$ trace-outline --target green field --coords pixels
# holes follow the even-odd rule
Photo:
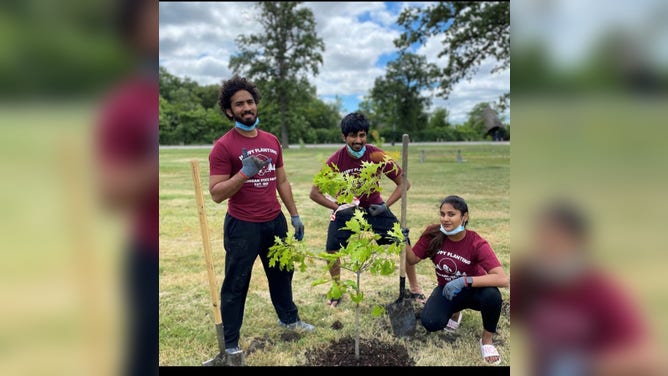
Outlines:
[[[161,149],[160,154],[160,365],[196,366],[218,353],[199,223],[189,160],[199,159],[217,281],[219,286],[223,281],[224,253],[222,242],[222,225],[227,203],[215,204],[208,194],[208,155],[210,148],[200,149]],[[427,146],[416,144],[410,146],[408,177],[412,185],[408,195],[408,224],[413,242],[427,225],[438,221],[438,202],[447,195],[456,194],[465,198],[469,204],[470,228],[478,232],[490,242],[508,273],[510,264],[510,146],[506,144],[460,145],[443,145]],[[304,272],[296,271],[293,283],[294,298],[303,320],[316,325],[317,329],[296,341],[282,341],[276,315],[270,301],[266,280],[259,258],[254,268],[241,333],[240,347],[245,350],[261,342],[266,346],[246,356],[246,364],[259,366],[282,365],[302,365],[309,349],[326,345],[333,339],[354,335],[354,305],[346,296],[337,309],[331,309],[324,302],[328,285],[311,286],[311,282],[323,275],[319,267],[313,267]],[[392,336],[387,316],[375,317],[370,314],[373,306],[389,304],[398,297],[398,259],[396,273],[388,277],[364,275],[361,284],[366,297],[362,305],[361,336],[389,341],[402,341],[418,366],[483,365],[478,344],[482,323],[479,312],[467,310],[457,334],[427,333],[419,324],[416,336],[410,339],[399,339]],[[330,212],[308,199],[312,179],[324,161],[336,148],[293,148],[284,151],[285,167],[301,217],[305,225],[305,243],[314,251],[323,251]],[[510,365],[510,328],[508,312],[504,309],[494,341],[502,357],[502,365]],[[418,278],[426,295],[437,285],[432,265],[428,260],[417,265]],[[387,198],[394,185],[389,179],[383,179],[383,197]],[[398,157],[401,147],[385,145],[384,149]],[[343,330],[335,330],[330,327],[337,320],[344,324]],[[457,150],[461,150],[464,162],[456,163]],[[505,303],[509,297],[509,289],[501,289]],[[400,201],[390,208],[399,216]],[[423,149],[426,157],[424,162],[420,163],[420,154]]]

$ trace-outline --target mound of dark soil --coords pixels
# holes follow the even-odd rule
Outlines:
[[[400,344],[382,342],[376,339],[360,339],[360,358],[355,360],[354,342],[354,338],[350,337],[346,337],[338,340],[332,340],[328,346],[310,351],[306,354],[306,366],[414,366],[415,362],[409,356],[406,347]]]
[[[331,328],[335,330],[339,330],[343,328],[343,324],[338,320],[336,320],[331,326]]]
[[[289,342],[293,342],[298,340],[302,338],[301,334],[295,331],[287,330],[289,331],[285,331],[280,334],[280,338],[282,341]]]

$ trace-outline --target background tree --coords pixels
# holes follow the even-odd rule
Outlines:
[[[179,78],[168,72],[164,67],[160,67],[160,98],[159,141],[161,145],[188,144],[210,144],[229,130],[232,124],[222,113],[218,105],[219,85],[209,85],[201,86],[187,77]],[[287,118],[291,127],[290,142],[319,143],[340,143],[339,121],[343,103],[338,97],[334,103],[326,103],[317,97],[315,88],[304,77],[294,83],[300,92],[291,106]],[[262,119],[261,128],[276,134],[281,131],[281,115],[279,111],[280,104],[275,97],[263,97],[260,113]],[[272,82],[256,81],[261,93],[270,92]]]
[[[477,104],[469,111],[467,123],[468,123],[476,130],[483,135],[485,131],[485,121],[484,116],[485,110],[491,105],[487,102],[481,102]]]
[[[396,60],[389,62],[384,76],[376,78],[374,85],[361,107],[365,111],[371,114],[372,125],[383,131],[387,138],[396,141],[397,135],[425,128],[428,117],[425,111],[431,103],[431,99],[421,93],[433,86],[437,69],[436,64],[426,62],[426,57],[411,53],[401,53]]]
[[[286,149],[289,145],[288,124],[292,125],[289,116],[290,108],[301,94],[298,89],[301,78],[305,78],[307,73],[318,74],[318,66],[323,63],[322,52],[324,48],[324,41],[317,36],[315,29],[315,17],[308,7],[300,7],[300,2],[262,2],[257,5],[260,10],[259,22],[263,27],[263,33],[248,35],[239,35],[235,41],[240,52],[230,58],[229,67],[236,72],[241,72],[254,80],[265,82],[263,94],[264,98],[274,97],[277,101],[280,115],[281,142]]]
[[[449,64],[440,71],[440,96],[447,99],[455,84],[464,78],[471,78],[478,70],[482,62],[491,57],[498,61],[491,70],[491,74],[510,67],[510,2],[440,2],[423,9],[411,7],[404,10],[399,16],[397,22],[405,30],[394,44],[404,51],[415,43],[424,44],[429,37],[442,36],[443,48],[438,56],[446,56]],[[507,108],[510,94],[506,91],[499,100],[499,110]]]
[[[450,126],[449,119],[449,112],[446,108],[438,107],[433,112],[430,117],[429,124],[428,128],[442,129]]]
[[[485,122],[483,114],[486,108],[490,107],[489,102],[481,102],[477,104],[469,111],[467,120],[463,124],[456,127],[455,129],[454,138],[458,141],[473,141],[486,139],[486,133]]]

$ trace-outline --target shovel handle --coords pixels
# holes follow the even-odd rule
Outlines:
[[[407,178],[408,158],[407,158],[409,138],[409,134],[403,134],[402,139],[402,175],[401,198],[401,209],[400,224],[402,228],[406,227],[407,220],[406,216],[407,206]],[[404,246],[401,252],[400,257],[400,294],[403,294],[405,285],[406,267],[406,250]]]
[[[200,175],[199,164],[198,160],[194,159],[190,161],[192,168],[192,174],[199,217],[202,238],[210,292],[215,324],[218,325],[222,323],[222,317],[220,309],[217,290],[217,285],[213,265],[211,246],[209,236],[207,217],[206,218]]]

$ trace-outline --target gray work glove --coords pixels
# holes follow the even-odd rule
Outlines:
[[[449,282],[445,285],[443,289],[442,294],[446,299],[451,300],[464,288],[466,287],[465,277],[460,277]]]
[[[242,167],[240,171],[242,174],[248,178],[250,178],[257,174],[261,169],[271,163],[272,159],[270,157],[268,160],[264,161],[259,158],[255,156],[248,156],[246,148],[242,148]]]
[[[410,239],[409,236],[409,228],[402,228],[401,231],[404,237],[404,243],[411,245]]]
[[[384,202],[380,204],[371,204],[368,209],[368,210],[371,215],[372,216],[376,216],[386,212],[388,209],[385,203]]]
[[[291,222],[295,230],[295,232],[294,236],[296,240],[300,241],[303,239],[304,235],[304,226],[301,220],[299,215],[293,215],[295,216],[291,216]]]

